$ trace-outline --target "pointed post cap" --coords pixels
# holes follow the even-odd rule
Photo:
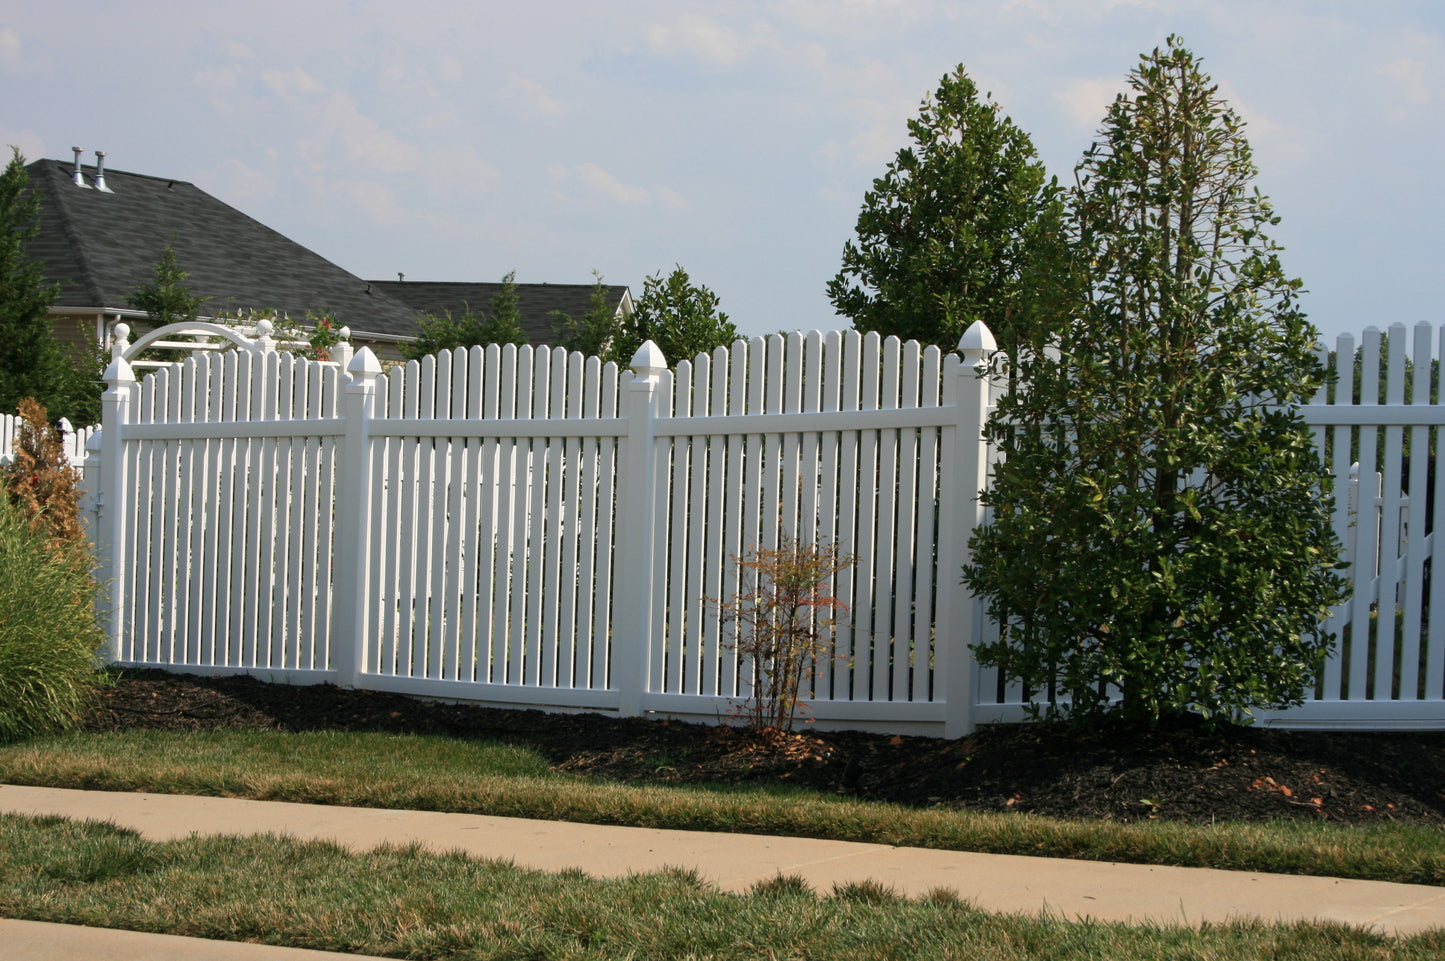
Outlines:
[[[963,334],[958,345],[958,350],[966,364],[975,364],[986,359],[998,350],[996,341],[988,327],[980,320],[976,320]]]
[[[631,366],[637,378],[660,373],[666,368],[666,360],[660,348],[651,340],[647,340],[636,352],[631,361]]]
[[[118,353],[103,373],[102,378],[109,385],[113,387],[123,383],[131,383],[135,382],[134,370],[129,363]]]
[[[353,384],[361,383],[370,384],[382,373],[381,365],[369,347],[363,347],[354,357],[346,368],[352,379]]]

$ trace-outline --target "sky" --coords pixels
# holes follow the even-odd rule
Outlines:
[[[435,2],[264,0],[230,3],[12,1],[0,7],[0,144],[16,145],[29,160],[106,150],[106,168],[186,180],[365,279],[495,281],[512,269],[521,283],[590,283],[593,271],[640,294],[646,277],[680,266],[710,289],[743,334],[848,327],[825,297],[869,186],[908,139],[906,124],[942,76],[960,64],[1033,139],[1048,170],[1066,184],[1137,59],[1177,32],[1247,123],[1261,190],[1275,204],[1284,268],[1305,282],[1304,310],[1327,337],[1397,322],[1445,321],[1438,306],[1445,220],[1445,3],[1438,0],[836,0]]]

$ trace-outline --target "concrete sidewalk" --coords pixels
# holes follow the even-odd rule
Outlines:
[[[1032,914],[1042,911],[1067,918],[1191,925],[1244,917],[1284,921],[1326,919],[1402,935],[1445,926],[1445,887],[940,851],[825,840],[616,827],[471,815],[323,806],[204,797],[80,791],[0,785],[0,811],[112,821],[158,841],[202,834],[280,833],[307,839],[329,839],[360,851],[384,843],[419,843],[438,851],[459,850],[549,872],[573,866],[595,876],[616,876],[673,866],[695,868],[725,891],[745,891],[753,882],[783,874],[803,876],[818,892],[827,893],[835,883],[873,879],[911,896],[947,886],[988,911]],[[105,954],[107,940],[121,941],[119,933],[99,932],[69,956],[43,933],[11,937],[20,922],[0,921],[0,959],[45,957],[51,961],[167,955],[129,948]],[[197,941],[187,958],[306,958],[314,953],[239,954],[202,952]],[[27,937],[36,950],[24,953]]]

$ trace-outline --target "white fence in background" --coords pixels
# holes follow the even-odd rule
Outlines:
[[[58,425],[61,432],[65,452],[71,464],[78,469],[82,466],[86,455],[86,445],[93,433],[99,430],[96,426],[78,429],[73,428],[67,419],[62,418]],[[23,420],[14,414],[0,414],[0,465],[12,462],[14,445],[18,439]]]
[[[635,374],[560,350],[506,347],[444,353],[383,374],[367,350],[348,366],[304,362],[260,347],[194,358],[136,380],[119,355],[108,374],[104,428],[87,464],[87,488],[102,492],[95,523],[103,574],[112,584],[108,631],[117,662],[198,671],[231,671],[502,704],[715,718],[732,712],[751,686],[710,603],[738,590],[736,556],[787,537],[838,544],[861,558],[834,586],[851,610],[815,680],[808,712],[824,724],[958,736],[980,723],[1024,717],[1024,692],[974,665],[967,648],[993,629],[959,580],[969,533],[984,518],[976,496],[988,477],[982,426],[995,385],[984,362],[993,340],[978,324],[959,355],[849,332],[752,339],[668,369],[650,344],[634,360]],[[1356,596],[1333,614],[1343,639],[1308,704],[1264,719],[1287,726],[1445,727],[1445,603],[1432,603],[1445,584],[1430,578],[1437,499],[1425,490],[1445,474],[1426,461],[1442,424],[1427,326],[1415,331],[1412,392],[1405,397],[1405,331],[1397,325],[1383,354],[1378,333],[1366,333],[1359,378],[1354,377],[1354,341],[1340,339],[1340,384],[1304,412],[1336,477],[1337,528],[1354,564]],[[1351,514],[1350,464],[1370,464],[1359,511]],[[1349,402],[1358,378],[1363,403]]]

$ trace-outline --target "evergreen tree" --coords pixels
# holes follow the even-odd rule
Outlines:
[[[571,351],[576,351],[588,356],[607,357],[611,343],[621,330],[621,321],[613,304],[599,272],[593,271],[594,283],[591,291],[588,310],[579,320],[559,311],[552,314],[557,326],[560,345]]]
[[[39,200],[31,188],[23,157],[13,146],[11,159],[0,176],[0,411],[15,413],[22,398],[35,398],[54,418],[71,417],[81,423],[90,422],[78,416],[78,404],[86,388],[64,345],[56,339],[48,312],[59,292],[59,285],[46,283],[42,265],[28,255],[28,245],[39,233]]]
[[[135,309],[145,311],[150,325],[155,328],[175,323],[189,323],[197,319],[208,298],[194,295],[186,284],[189,274],[180,267],[173,245],[168,244],[153,268],[153,276],[151,282],[138,288],[127,297],[127,305]]]
[[[1144,722],[1193,711],[1228,720],[1251,707],[1296,704],[1330,646],[1319,621],[1344,593],[1326,490],[1329,481],[1298,410],[1323,381],[1313,350],[1317,335],[1295,303],[1301,282],[1287,276],[1265,231],[1279,220],[1251,184],[1255,170],[1240,118],[1225,104],[1194,56],[1175,37],[1142,60],[1080,165],[1070,201],[1070,237],[1082,294],[1052,349],[1020,357],[1017,388],[1001,400],[988,430],[1005,455],[985,496],[994,518],[974,536],[966,581],[1009,626],[1003,641],[976,649],[979,658],[1038,691],[1052,684],[1077,717],[1111,713]]]
[[[828,285],[828,295],[838,313],[851,319],[855,329],[922,341],[952,351],[971,322],[984,320],[1005,350],[1014,350],[1021,335],[1047,323],[1056,282],[1061,278],[1060,209],[1058,184],[1047,177],[1030,138],[987,97],[980,98],[976,86],[960,65],[923,101],[918,117],[907,124],[913,145],[902,149],[865,195],[854,239],[845,244],[841,270]]]

